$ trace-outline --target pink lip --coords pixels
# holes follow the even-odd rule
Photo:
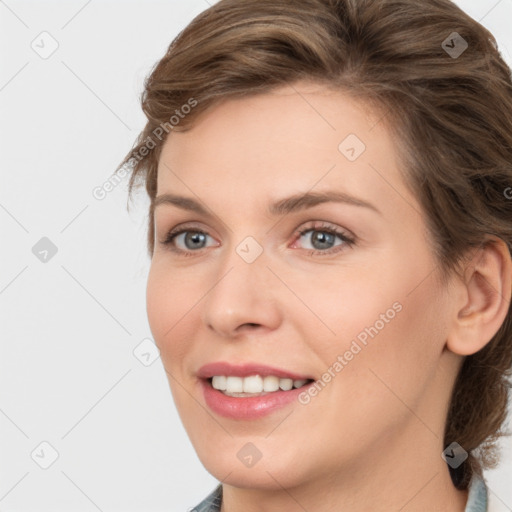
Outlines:
[[[294,380],[303,380],[314,379],[314,377],[301,375],[277,368],[255,363],[248,363],[240,365],[233,365],[227,362],[216,362],[204,365],[197,371],[197,376],[202,379],[207,379],[213,376],[233,376],[244,377],[254,375],[259,375],[263,377],[271,375],[281,378],[290,378]]]
[[[204,400],[209,408],[214,412],[222,416],[233,419],[244,420],[253,420],[267,415],[294,401],[298,402],[297,396],[309,387],[307,384],[300,388],[293,388],[288,391],[281,391],[270,392],[264,395],[251,397],[230,397],[218,390],[213,388],[209,380],[201,379],[200,382],[202,388]],[[313,381],[310,385],[314,385]]]
[[[298,395],[306,390],[308,385],[286,391],[281,390],[254,397],[231,397],[213,388],[209,379],[213,376],[218,375],[244,377],[252,375],[259,375],[263,377],[271,375],[281,378],[289,378],[295,380],[304,380],[315,379],[310,376],[301,375],[281,369],[260,364],[250,363],[236,366],[226,362],[209,363],[201,367],[197,374],[199,378],[206,404],[212,411],[222,416],[234,419],[251,420],[265,416],[286,405],[297,400]]]

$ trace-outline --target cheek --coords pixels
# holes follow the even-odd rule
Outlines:
[[[372,339],[368,331],[385,331],[388,327],[401,314],[397,310],[401,309],[400,302],[403,298],[402,285],[389,277],[389,272],[383,272],[382,268],[386,262],[381,260],[379,265],[372,263],[358,268],[346,266],[338,268],[328,267],[314,273],[299,272],[289,276],[289,280],[293,285],[294,293],[301,299],[300,303],[291,297],[293,308],[287,309],[285,314],[297,325],[307,332],[304,336],[312,348],[319,348],[332,358],[350,348],[351,341],[357,338],[363,347],[365,341]]]
[[[306,313],[301,321],[305,339],[310,341],[310,349],[317,354],[322,362],[318,370],[327,372],[329,368],[337,375],[343,374],[344,378],[337,379],[340,391],[347,399],[346,392],[364,399],[377,391],[380,398],[388,400],[391,395],[384,382],[402,396],[414,399],[434,374],[436,362],[440,356],[445,342],[446,330],[446,305],[440,288],[429,275],[432,267],[425,262],[416,260],[417,266],[412,266],[410,261],[400,261],[395,254],[393,259],[356,272],[347,271],[338,277],[317,276],[314,287],[306,281],[296,280],[296,292],[315,314]]]
[[[436,342],[443,339],[432,323],[438,314],[438,307],[427,306],[432,290],[425,289],[416,294],[406,295],[410,290],[389,286],[389,296],[371,299],[359,294],[337,315],[333,314],[326,322],[338,327],[336,337],[329,335],[316,338],[316,346],[310,348],[320,356],[324,366],[321,380],[327,383],[305,407],[308,413],[302,422],[305,431],[319,431],[318,438],[330,439],[330,450],[348,453],[353,450],[354,458],[361,446],[372,446],[387,437],[392,438],[410,418],[412,410],[417,411],[430,382],[435,377],[436,363],[442,344]],[[385,315],[388,310],[388,323],[380,319],[380,313]],[[354,440],[354,446],[346,447],[346,439]],[[321,426],[316,419],[320,417],[324,419]],[[366,343],[361,342],[361,334],[365,335]]]
[[[180,273],[175,272],[160,264],[152,264],[148,277],[146,292],[146,303],[148,320],[155,342],[159,349],[164,363],[167,369],[167,362],[178,361],[185,352],[187,347],[193,344],[186,340],[192,340],[194,335],[191,329],[194,323],[188,320],[194,315],[194,307],[201,298],[201,293],[193,278],[180,277]]]
[[[344,384],[355,399],[351,404],[363,404],[368,411],[373,408],[385,415],[394,410],[392,416],[397,418],[408,412],[403,403],[414,409],[435,377],[437,365],[444,345],[446,332],[443,326],[443,307],[439,297],[437,287],[428,279],[412,293],[406,276],[402,276],[402,281],[397,285],[389,287],[389,297],[384,301],[360,303],[366,313],[362,316],[354,311],[354,323],[350,324],[352,331],[346,339],[345,344],[353,341],[362,348],[348,365]]]

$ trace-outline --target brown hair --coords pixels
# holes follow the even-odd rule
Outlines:
[[[153,203],[156,194],[158,159],[168,132],[189,129],[201,113],[227,99],[266,92],[275,87],[306,79],[330,86],[372,104],[383,116],[384,122],[393,133],[403,167],[404,178],[425,212],[433,247],[443,278],[458,271],[469,249],[480,247],[489,233],[503,239],[512,253],[512,73],[501,57],[494,35],[448,0],[222,0],[196,17],[171,43],[165,56],[157,63],[146,80],[141,105],[149,121],[121,165],[131,165],[129,192],[143,182],[151,200],[147,249],[152,257],[154,240]],[[510,307],[506,319],[495,336],[482,350],[465,358],[453,389],[444,435],[444,447],[456,440],[469,454],[467,461],[451,474],[456,488],[467,489],[472,474],[499,464],[498,438],[508,433],[499,430],[506,419],[512,360],[512,313]]]

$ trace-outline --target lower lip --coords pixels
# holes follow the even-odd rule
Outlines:
[[[247,420],[256,419],[268,415],[292,402],[297,400],[298,395],[306,390],[310,385],[305,385],[300,388],[293,388],[288,391],[281,391],[270,392],[265,395],[250,397],[231,397],[212,387],[209,380],[200,379],[201,385],[203,389],[203,395],[207,405],[214,412],[222,416],[234,419],[240,419]]]

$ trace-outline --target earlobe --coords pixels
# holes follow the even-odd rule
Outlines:
[[[454,317],[452,321],[452,327],[447,340],[447,348],[457,354],[466,356],[476,353],[486,345],[498,331],[504,321],[509,310],[512,291],[512,260],[508,247],[502,239],[495,237],[489,237],[482,247],[477,250],[465,268],[464,279],[456,285],[464,288],[463,293],[464,300],[454,309]]]

